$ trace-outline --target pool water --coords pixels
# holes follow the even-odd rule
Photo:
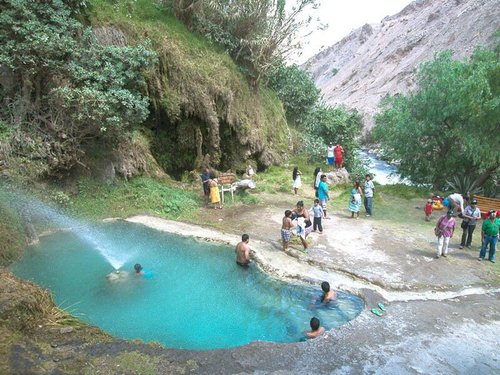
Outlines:
[[[343,324],[357,316],[363,308],[363,300],[347,293],[338,292],[337,300],[327,306],[311,302],[320,295],[320,288],[286,283],[269,277],[253,265],[246,269],[236,265],[234,248],[157,231],[141,225],[121,221],[102,225],[98,228],[107,234],[114,246],[128,260],[121,270],[130,272],[128,277],[112,282],[105,276],[115,270],[92,245],[70,232],[61,232],[41,238],[39,244],[28,248],[23,258],[11,267],[12,272],[21,278],[28,279],[52,291],[57,304],[82,320],[123,338],[159,342],[170,348],[199,349],[227,348],[246,344],[255,340],[282,342],[294,342],[302,339],[312,316],[318,317],[325,328],[329,329]],[[134,263],[141,263],[150,277],[137,276],[133,272]]]

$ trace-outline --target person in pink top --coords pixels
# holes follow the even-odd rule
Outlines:
[[[450,239],[453,235],[456,223],[452,210],[448,210],[446,214],[440,217],[436,224],[435,231],[438,238],[436,259],[441,256],[446,257],[448,252],[448,247]]]

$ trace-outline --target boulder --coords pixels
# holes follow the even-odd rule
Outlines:
[[[342,169],[335,170],[331,172],[326,173],[328,186],[329,185],[335,185],[348,183],[350,179],[349,174],[345,168],[340,168]]]

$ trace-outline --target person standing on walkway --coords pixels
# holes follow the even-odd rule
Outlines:
[[[321,177],[320,182],[318,186],[318,197],[321,205],[323,209],[324,217],[326,220],[327,218],[327,202],[329,199],[329,189],[326,181],[327,179],[325,174],[324,173]]]
[[[330,171],[333,171],[333,166],[335,162],[334,151],[334,147],[332,142],[330,142],[327,148],[327,163],[330,169]]]
[[[481,217],[480,209],[476,206],[477,204],[477,200],[473,199],[469,205],[465,209],[463,213],[463,220],[461,226],[463,232],[461,240],[460,249],[463,249],[465,245],[467,248],[471,248],[473,233],[476,227],[477,222]]]
[[[208,180],[208,183],[210,191],[210,200],[214,208],[218,208],[221,209],[222,207],[219,194],[218,182],[219,181],[215,178]]]
[[[367,173],[365,177],[364,190],[364,194],[365,196],[364,201],[364,205],[366,212],[366,217],[370,217],[372,214],[372,209],[373,199],[375,188],[375,187],[372,180],[371,182],[371,176]]]
[[[488,260],[495,264],[494,257],[499,234],[500,221],[496,219],[497,215],[496,210],[489,210],[488,214],[489,214],[488,218],[484,221],[481,229],[482,239],[482,245],[479,256],[478,260],[480,261],[484,260],[486,253],[486,249],[489,244],[489,253]]]
[[[323,173],[322,169],[321,167],[317,167],[314,171],[314,175],[313,179],[314,183],[315,196],[316,198],[318,197],[318,193],[317,191],[321,176]]]
[[[453,235],[456,223],[456,221],[453,215],[453,210],[448,210],[446,214],[441,216],[438,220],[436,224],[435,230],[438,236],[437,251],[436,258],[439,258],[440,256],[447,257],[449,243],[450,239]]]
[[[282,220],[281,235],[282,240],[283,244],[283,251],[286,252],[288,251],[289,243],[292,234],[291,229],[293,227],[292,218],[291,220],[292,215],[292,211],[290,210],[286,210],[284,214],[284,216]]]
[[[294,167],[292,174],[293,184],[294,194],[297,195],[297,192],[298,190],[301,186],[302,185],[301,180],[301,173],[298,169],[298,167]]]
[[[344,151],[343,147],[339,144],[336,144],[335,148],[334,146],[334,153],[335,163],[337,167],[337,168],[341,169],[343,166],[343,155]]]
[[[320,200],[316,198],[313,205],[311,209],[313,212],[313,230],[315,233],[318,228],[320,234],[322,234],[323,233],[322,220],[323,215],[324,217],[324,212],[322,207],[320,204]]]
[[[210,168],[206,167],[200,177],[202,181],[204,194],[204,200],[205,206],[208,206],[210,192],[209,181],[211,179],[214,177],[212,172],[211,172]]]
[[[348,207],[351,212],[351,218],[354,218],[355,212],[356,214],[356,218],[359,219],[359,213],[361,206],[362,198],[361,200],[362,195],[362,191],[358,180],[355,180],[353,186],[351,190]]]
[[[306,239],[311,232],[313,228],[313,224],[310,218],[309,212],[304,207],[304,201],[298,201],[295,208],[292,212],[292,217],[297,220],[297,235],[300,239],[305,250],[309,247]],[[298,220],[301,219],[301,222]]]

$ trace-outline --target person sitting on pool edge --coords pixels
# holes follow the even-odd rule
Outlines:
[[[326,303],[327,303],[335,299],[336,297],[336,292],[330,289],[330,285],[327,281],[323,282],[322,281],[321,288],[323,292],[323,293],[321,297],[321,302]]]
[[[311,331],[306,331],[305,333],[308,338],[315,338],[323,334],[325,331],[324,327],[320,326],[320,322],[318,318],[314,317],[313,317],[310,322]]]
[[[235,250],[236,256],[236,263],[241,266],[244,267],[248,267],[250,263],[250,249],[248,245],[249,240],[249,236],[248,234],[244,234],[243,233],[241,242],[239,242],[236,246]]]

